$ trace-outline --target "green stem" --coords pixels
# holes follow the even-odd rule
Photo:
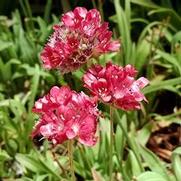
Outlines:
[[[101,17],[103,21],[104,19],[103,6],[102,0],[98,0],[98,7],[101,14]]]
[[[55,152],[53,151],[52,150],[52,155],[53,157],[55,162],[56,162],[60,169],[64,176],[65,175],[66,175],[65,169],[64,168],[59,161],[57,157]]]
[[[92,0],[92,2],[93,8],[97,9],[97,7],[95,1],[96,0]]]
[[[71,181],[75,181],[75,176],[73,162],[73,140],[69,140],[68,143],[68,152],[70,167],[71,177]]]
[[[68,0],[61,0],[61,4],[63,9],[64,14],[65,13],[71,10],[71,8],[70,4]]]
[[[70,87],[70,88],[74,89],[75,85],[73,77],[72,72],[70,72],[65,74],[64,75],[64,79]]]
[[[112,156],[113,158],[113,143],[114,145],[113,140],[114,133],[113,126],[113,108],[114,107],[110,106],[110,144],[109,159],[109,180],[112,181],[112,177],[113,167]]]

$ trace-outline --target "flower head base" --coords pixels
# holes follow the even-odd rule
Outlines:
[[[140,109],[140,102],[143,100],[147,101],[146,100],[145,96],[140,92],[140,89],[144,88],[149,82],[146,78],[142,77],[137,80],[135,80],[135,76],[137,72],[133,66],[129,65],[123,67],[116,65],[111,64],[113,63],[107,63],[105,68],[99,65],[96,65],[92,68],[87,71],[83,78],[84,84],[85,88],[86,87],[103,102],[105,103],[109,103],[118,108],[125,110],[129,110]]]
[[[50,93],[43,97],[38,100],[35,104],[33,111],[40,114],[40,118],[36,125],[34,130],[32,134],[33,137],[40,134],[44,137],[51,141],[55,144],[61,143],[68,139],[77,138],[79,142],[85,145],[90,146],[94,145],[96,143],[96,139],[95,135],[97,126],[98,111],[97,109],[95,100],[89,97],[82,92],[81,93],[77,93],[73,91],[68,87],[65,86],[60,88],[55,86],[50,90]]]
[[[60,69],[61,73],[66,73],[77,69],[87,61],[91,57],[100,55],[102,53],[118,51],[120,45],[118,41],[111,41],[112,32],[108,30],[108,23],[101,23],[101,18],[99,12],[95,9],[88,10],[82,7],[77,7],[72,11],[68,12],[62,16],[61,23],[54,26],[54,32],[51,36],[48,42],[43,50],[41,54],[41,58],[43,62],[45,68],[50,69],[55,69],[53,68]]]

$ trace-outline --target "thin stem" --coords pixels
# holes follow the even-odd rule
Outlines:
[[[75,181],[75,176],[73,162],[73,140],[69,140],[68,143],[68,152],[70,167],[71,177],[71,181]]]
[[[101,14],[101,17],[103,21],[104,19],[103,6],[103,4],[102,0],[98,0],[98,7]]]
[[[112,177],[113,167],[112,156],[113,158],[113,138],[114,134],[113,125],[113,108],[114,107],[110,106],[110,144],[109,159],[109,180],[112,181]]]
[[[71,8],[70,4],[68,0],[64,1],[66,0],[61,0],[61,4],[63,9],[63,12],[66,13],[66,12],[71,10]]]
[[[76,86],[75,85],[73,77],[72,72],[68,72],[70,73],[64,74],[64,79],[67,83],[72,89]]]
[[[95,1],[96,0],[92,0],[92,2],[93,8],[97,9],[97,7]]]
[[[64,175],[66,175],[65,169],[63,167],[59,161],[57,157],[55,152],[53,151],[52,150],[52,155],[55,161],[58,165]]]

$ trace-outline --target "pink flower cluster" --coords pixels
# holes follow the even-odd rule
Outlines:
[[[129,65],[122,67],[108,62],[104,68],[100,65],[96,65],[89,69],[83,76],[84,86],[89,89],[94,96],[94,98],[89,97],[82,92],[80,93],[70,90],[70,88],[66,86],[60,88],[55,86],[51,88],[50,93],[41,98],[35,103],[34,112],[40,115],[39,120],[35,126],[32,136],[41,135],[51,141],[55,144],[62,143],[67,140],[76,138],[81,143],[88,146],[91,146],[95,144],[97,139],[95,135],[97,127],[98,112],[97,105],[97,101],[98,99],[119,109],[128,110],[141,109],[140,101],[146,101],[145,96],[141,93],[141,89],[145,87],[149,82],[146,78],[142,77],[137,80],[135,78],[137,72],[133,66]],[[54,32],[51,36],[48,42],[41,53],[41,57],[45,68],[51,69],[55,68],[60,70],[63,74],[77,69],[88,61],[92,57],[98,56],[103,53],[117,51],[120,45],[118,41],[111,41],[112,32],[108,30],[108,23],[101,23],[101,18],[99,12],[95,9],[87,11],[86,8],[78,7],[62,16],[61,23],[54,26]]]
[[[135,77],[137,72],[133,66],[129,65],[123,67],[116,65],[111,64],[113,63],[107,63],[105,68],[99,65],[96,65],[92,68],[88,70],[86,74],[84,75],[83,80],[85,85],[84,86],[86,87],[104,103],[109,103],[116,107],[121,109],[126,110],[140,109],[140,102],[143,100],[147,101],[146,100],[145,96],[140,92],[140,89],[144,88],[149,82],[146,78],[142,77],[135,81]]]
[[[54,32],[51,36],[48,42],[44,48],[41,54],[41,58],[43,62],[45,68],[50,69],[55,69],[53,68],[59,69],[62,73],[66,73],[78,69],[81,65],[85,64],[87,60],[94,56],[98,56],[102,53],[117,51],[119,50],[120,45],[119,41],[111,41],[112,32],[108,30],[108,22],[101,23],[100,13],[95,9],[88,10],[82,7],[77,7],[72,11],[68,12],[62,16],[61,22],[54,26]]]
[[[90,146],[94,145],[96,142],[96,138],[95,133],[96,133],[98,113],[97,106],[95,100],[89,97],[82,92],[81,93],[77,93],[73,91],[68,87],[64,86],[60,88],[56,86],[51,88],[50,93],[39,99],[35,104],[33,111],[40,114],[40,118],[34,129],[32,135],[33,137],[40,134],[44,137],[51,141],[55,144],[61,143],[69,139],[77,138],[79,142],[85,145]]]

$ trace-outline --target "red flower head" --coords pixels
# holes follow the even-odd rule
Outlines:
[[[113,63],[107,63],[105,68],[99,65],[96,65],[92,68],[88,70],[86,74],[83,76],[84,86],[86,87],[96,96],[102,101],[106,103],[109,103],[116,107],[121,109],[126,110],[140,109],[140,102],[143,100],[147,101],[146,100],[145,96],[140,92],[140,89],[144,88],[149,82],[146,78],[142,77],[137,80],[135,80],[135,76],[137,72],[133,66],[129,65],[123,67],[116,65],[111,64]]]
[[[88,10],[82,7],[77,7],[72,11],[68,12],[62,16],[61,23],[54,26],[54,32],[51,36],[48,42],[43,50],[41,54],[41,58],[43,62],[45,68],[52,69],[54,68],[59,69],[63,73],[65,73],[76,70],[78,68],[83,64],[91,57],[100,55],[102,53],[117,51],[119,50],[120,45],[119,41],[111,41],[112,32],[108,30],[108,23],[101,23],[101,18],[99,12],[95,9]]]
[[[77,93],[73,91],[68,87],[65,86],[60,88],[55,86],[50,90],[50,93],[42,98],[39,99],[35,104],[33,111],[40,114],[40,118],[36,125],[32,134],[33,137],[40,134],[44,137],[51,141],[55,144],[61,143],[69,139],[77,138],[79,142],[85,145],[90,146],[94,145],[97,139],[95,136],[97,125],[98,112],[97,107],[95,100],[89,97],[82,92],[81,93]]]

